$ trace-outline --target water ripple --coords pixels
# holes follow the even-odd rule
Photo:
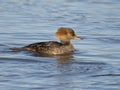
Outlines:
[[[94,75],[91,77],[111,77],[116,76],[120,76],[120,74],[101,74],[99,75]]]
[[[36,89],[37,90],[41,89],[54,90],[75,90],[73,89],[80,90],[112,90],[110,89],[119,90],[120,88],[120,68],[120,64],[119,66],[120,60],[120,26],[120,0],[0,0],[0,73],[0,90],[32,90]],[[9,49],[12,47],[21,47],[31,43],[52,40],[57,40],[54,38],[54,34],[57,28],[62,26],[63,27],[70,27],[74,29],[79,36],[86,37],[80,41],[72,41],[75,47],[78,51],[71,55],[55,56],[42,55],[34,54],[33,52],[19,51],[13,51]]]
[[[106,43],[119,44],[120,43],[120,39],[115,37],[116,38],[112,37],[101,37],[97,39],[105,43]]]

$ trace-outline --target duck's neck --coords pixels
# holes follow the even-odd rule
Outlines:
[[[65,40],[67,41],[63,40],[60,40],[61,43],[66,45],[70,45],[71,44],[70,40]]]
[[[60,42],[63,44],[64,48],[65,51],[66,49],[66,52],[73,52],[74,50],[74,48],[70,41],[69,39],[69,41],[65,41],[61,40]]]

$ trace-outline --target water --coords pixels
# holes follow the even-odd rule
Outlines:
[[[120,88],[120,0],[0,0],[0,89],[3,90],[119,90]],[[35,54],[31,52],[21,51],[13,51],[9,48],[16,47],[21,47],[31,43],[43,41],[58,40],[54,36],[55,31],[56,33],[57,28],[62,26],[65,27],[70,27],[74,29],[78,35],[84,38],[83,40],[79,41],[72,41],[76,50],[74,54],[70,55],[55,56],[51,57],[39,55],[35,55]]]

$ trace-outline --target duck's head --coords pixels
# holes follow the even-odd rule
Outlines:
[[[73,29],[72,28],[68,28],[62,27],[60,28],[58,28],[58,30],[55,34],[55,36],[59,39],[61,40],[59,41],[70,41],[72,39],[80,40],[81,38],[77,36],[76,35]]]

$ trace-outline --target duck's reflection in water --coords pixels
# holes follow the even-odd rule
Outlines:
[[[45,57],[54,58],[59,61],[57,62],[62,64],[63,63],[64,63],[68,62],[72,60],[73,60],[73,55],[71,54],[59,55],[54,55],[46,54],[36,53],[31,54],[36,57]]]
[[[69,72],[69,70],[73,69],[71,67],[73,66],[70,66],[74,63],[74,59],[73,54],[59,55],[50,55],[44,54],[40,54],[36,53],[38,54],[34,54],[34,56],[39,57],[44,57],[55,58],[55,62],[54,65],[56,63],[55,67],[56,66],[58,67],[56,67],[58,72],[60,73],[58,74],[62,73],[60,74],[64,73],[64,74]]]
[[[89,74],[96,73],[100,71],[107,66],[106,63],[98,62],[91,61],[85,60],[84,59],[84,58],[79,59],[81,58],[78,59],[80,60],[76,60],[76,57],[75,59],[73,54],[59,55],[54,55],[40,54],[34,54],[34,56],[39,57],[44,57],[55,58],[56,60],[55,59],[56,64],[56,65],[55,64],[55,63],[52,63],[56,66],[58,66],[56,67],[58,72],[65,74],[69,74],[78,73],[83,75],[86,74],[84,75]]]
[[[85,78],[89,76],[94,75],[104,70],[107,65],[106,63],[91,61],[89,59],[89,61],[83,58],[80,59],[79,57],[79,59],[74,57],[74,54],[61,55],[51,56],[53,55],[39,54],[33,54],[37,57],[44,57],[55,58],[55,62],[51,64],[51,63],[46,66],[45,67],[54,72],[54,74],[53,74],[49,77],[54,78],[55,81],[56,79],[56,83],[54,83],[57,87],[56,86],[56,90],[65,90],[66,87],[68,87],[68,89],[70,89],[69,87],[73,86],[74,84],[75,86],[75,81],[78,79],[75,77],[81,77],[81,81],[84,77]],[[78,87],[80,83],[81,82],[78,82]]]

